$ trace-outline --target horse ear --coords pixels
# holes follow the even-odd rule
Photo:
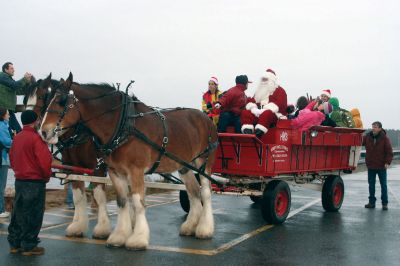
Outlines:
[[[45,80],[51,80],[52,73],[50,71],[50,73],[46,78]]]
[[[68,77],[66,81],[65,82],[65,86],[66,88],[70,88],[72,84],[73,80],[73,76],[71,72],[70,72]]]

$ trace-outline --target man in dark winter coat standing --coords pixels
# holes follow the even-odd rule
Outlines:
[[[35,129],[37,122],[37,114],[31,110],[27,110],[22,113],[21,120],[24,126],[21,132],[15,136],[9,154],[11,167],[15,173],[15,191],[16,191],[10,225],[8,229],[9,234],[8,239],[10,246],[10,253],[17,253],[21,252],[22,255],[40,255],[44,254],[44,248],[37,246],[40,241],[38,237],[42,224],[45,207],[45,192],[46,184],[49,180],[51,173],[51,168],[52,156],[47,145],[42,139]]]
[[[17,132],[21,131],[21,128],[17,120],[15,115],[17,98],[16,95],[24,95],[23,88],[28,84],[32,83],[32,75],[27,72],[22,79],[16,81],[13,79],[14,73],[14,65],[10,62],[6,62],[2,67],[2,72],[0,72],[0,108],[4,108],[9,110],[10,117],[9,121],[9,125],[11,129]]]
[[[391,144],[389,139],[386,135],[386,131],[382,129],[382,123],[377,121],[372,124],[372,131],[365,135],[363,141],[363,145],[366,149],[366,163],[368,170],[369,196],[369,203],[365,205],[365,208],[375,208],[375,204],[376,200],[375,195],[375,191],[376,175],[378,175],[381,187],[382,210],[388,210],[387,176],[387,169],[391,163],[393,156],[393,152]]]

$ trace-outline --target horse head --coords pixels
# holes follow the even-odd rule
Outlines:
[[[54,80],[51,80],[51,72],[44,80],[40,79],[32,83],[25,92],[24,103],[26,110],[33,110],[41,117],[44,113],[48,105],[51,98],[51,89],[56,86],[58,82]]]
[[[72,127],[80,121],[80,115],[78,107],[78,101],[74,94],[73,77],[71,72],[66,80],[61,79],[58,85],[54,88],[52,90],[51,94],[52,96],[49,102],[47,109],[43,118],[40,130],[41,135],[44,140],[50,144],[54,144],[58,142],[58,137],[64,134],[68,129]]]

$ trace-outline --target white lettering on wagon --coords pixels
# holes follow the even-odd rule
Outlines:
[[[272,146],[270,150],[272,155],[272,161],[276,163],[283,163],[287,161],[288,153],[288,147],[284,145],[274,145],[276,146]]]

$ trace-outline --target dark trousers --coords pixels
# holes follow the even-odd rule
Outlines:
[[[11,221],[8,228],[9,235],[8,236],[8,240],[11,247],[18,248],[22,248],[25,250],[30,250],[37,246],[40,241],[38,235],[42,225],[45,207],[45,190],[46,184],[43,182],[36,182],[20,181],[16,180],[15,185],[15,196],[13,204],[13,209],[11,217]]]
[[[10,116],[9,121],[9,126],[11,129],[16,131],[17,133],[21,131],[21,127],[16,117],[14,112],[10,110],[9,111]]]
[[[382,204],[388,204],[387,182],[387,173],[386,169],[368,169],[368,174],[369,194],[369,202],[373,204],[376,202],[375,191],[376,175],[378,175],[381,187],[381,196]]]
[[[237,133],[241,133],[241,127],[240,116],[235,114],[231,112],[224,112],[220,114],[218,128],[218,132],[226,132],[228,126],[234,126],[236,134]]]

